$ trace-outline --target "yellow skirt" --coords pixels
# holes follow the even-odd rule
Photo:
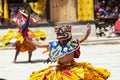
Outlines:
[[[110,72],[105,68],[97,68],[91,65],[90,63],[86,62],[79,62],[81,63],[74,62],[74,64],[70,62],[65,65],[61,65],[59,64],[56,66],[49,66],[49,67],[42,70],[36,71],[33,72],[30,76],[28,80],[105,80],[110,76]]]

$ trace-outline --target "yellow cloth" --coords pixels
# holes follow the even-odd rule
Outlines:
[[[0,42],[2,43],[2,47],[6,47],[6,43],[10,41],[11,39],[16,38],[17,40],[18,41],[22,44],[24,40],[24,39],[21,32],[16,31],[12,29],[8,29],[8,31],[0,37]],[[42,30],[36,31],[29,30],[28,35],[33,34],[34,36],[32,37],[38,40],[40,40],[40,37],[45,38],[46,38],[46,31]]]
[[[30,6],[34,12],[40,15],[44,15],[46,7],[46,4],[47,0],[38,0],[37,2],[33,2],[29,3]]]
[[[2,3],[0,1],[0,15],[1,17],[3,13],[2,8]]]
[[[16,37],[17,37],[19,41],[20,39],[22,43],[23,39],[22,34],[14,30],[10,29],[8,29],[8,31],[0,37],[0,42],[2,43],[2,47],[3,47],[7,46],[5,44],[10,40]]]
[[[95,0],[78,0],[78,21],[83,21],[90,20],[94,20],[94,3],[93,5],[94,1]]]
[[[41,30],[37,31],[29,31],[28,34],[34,34],[34,38],[38,40],[41,38],[39,37],[46,38],[46,34],[47,35],[45,31],[46,30]]]
[[[9,15],[8,4],[7,0],[4,0],[4,18],[5,20],[9,20]]]
[[[90,63],[86,62],[78,62],[80,63],[75,62],[74,66],[72,63],[71,67],[68,67],[71,69],[64,69],[60,70],[55,67],[57,66],[49,66],[49,67],[42,70],[34,71],[30,76],[28,80],[106,80],[106,77],[107,79],[110,75],[110,72],[105,68],[97,68],[91,65]],[[61,68],[61,65],[57,65],[58,68],[60,66]],[[69,63],[66,65],[70,65]],[[55,70],[56,69],[58,70]]]

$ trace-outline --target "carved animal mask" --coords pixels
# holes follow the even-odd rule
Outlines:
[[[56,33],[56,39],[60,40],[59,41],[63,40],[67,40],[71,38],[72,36],[71,30],[72,26],[63,26],[61,27],[56,27],[54,28]]]

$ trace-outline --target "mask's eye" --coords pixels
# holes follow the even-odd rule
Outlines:
[[[55,27],[54,30],[56,32],[58,32],[59,28],[57,27]]]

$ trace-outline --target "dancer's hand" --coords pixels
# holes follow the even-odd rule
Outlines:
[[[91,26],[88,22],[87,26],[87,30],[86,33],[80,40],[81,43],[85,41],[88,37],[91,32]]]
[[[88,22],[87,27],[87,34],[90,34],[91,32],[91,26]]]
[[[48,52],[50,52],[49,47],[49,46],[45,48],[47,49],[43,51],[42,54],[44,54]]]

